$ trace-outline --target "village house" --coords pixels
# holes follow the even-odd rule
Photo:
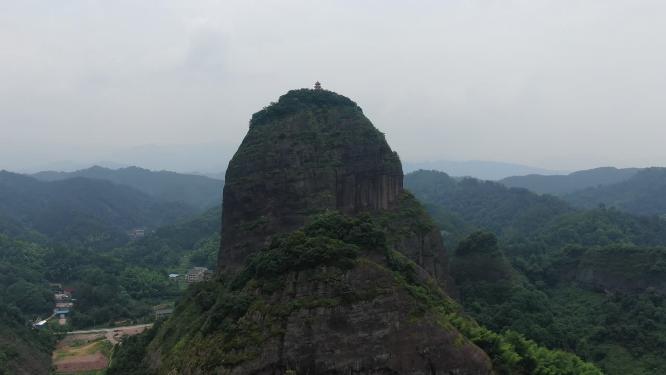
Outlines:
[[[128,232],[129,237],[132,239],[139,239],[144,237],[145,235],[145,229],[141,228],[134,228]]]
[[[206,281],[212,279],[212,271],[205,267],[195,267],[190,269],[186,275],[185,279],[188,284]]]
[[[173,313],[174,309],[173,305],[171,304],[161,304],[153,307],[153,311],[155,315],[155,320],[158,320],[163,319],[168,317]]]
[[[73,289],[63,289],[65,290],[60,290],[54,293],[54,298],[55,306],[53,312],[53,314],[58,320],[59,325],[65,325],[67,322],[67,316],[71,311],[74,305],[74,300],[72,296]]]

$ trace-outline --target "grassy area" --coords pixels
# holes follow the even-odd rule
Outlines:
[[[53,361],[57,368],[59,363],[75,362],[88,356],[100,354],[109,359],[113,350],[113,344],[104,337],[99,337],[92,340],[87,340],[83,339],[75,340],[68,344],[63,345],[57,348],[53,354]],[[69,372],[60,372],[56,371],[56,374],[65,374],[74,373],[78,375],[100,375],[105,374],[106,370],[96,370]]]
[[[76,340],[71,344],[57,349],[54,353],[54,361],[69,357],[88,355],[94,354],[100,352],[109,359],[113,346],[105,337],[101,337],[90,342],[83,340]]]

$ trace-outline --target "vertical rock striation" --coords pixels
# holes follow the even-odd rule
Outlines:
[[[431,374],[486,375],[493,372],[489,356],[456,328],[456,323],[473,332],[476,324],[459,315],[459,308],[441,289],[447,278],[445,253],[440,235],[419,203],[404,189],[401,161],[388,145],[383,134],[374,127],[352,100],[325,90],[293,90],[252,117],[248,133],[228,167],[224,189],[222,235],[217,280],[193,286],[172,317],[157,332],[147,351],[149,366],[158,373],[200,374]]]
[[[249,255],[266,245],[266,241],[276,233],[287,232],[302,226],[309,215],[327,210],[337,210],[348,214],[389,209],[394,206],[402,192],[403,173],[399,157],[388,145],[383,134],[376,129],[354,102],[329,90],[292,90],[270,106],[252,116],[248,134],[230,162],[226,173],[223,197],[223,218],[221,250],[219,256],[219,270],[224,271],[238,269]]]

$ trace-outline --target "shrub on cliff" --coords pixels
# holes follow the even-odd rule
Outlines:
[[[266,123],[289,115],[308,108],[309,107],[338,107],[342,106],[358,108],[355,102],[341,95],[335,93],[331,91],[322,90],[299,89],[290,91],[286,94],[281,96],[278,101],[271,104],[253,115],[250,122],[250,126],[258,126]]]

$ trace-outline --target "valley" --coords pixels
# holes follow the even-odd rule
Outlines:
[[[427,208],[441,232],[451,258],[449,272],[455,281],[456,297],[469,315],[493,330],[510,329],[546,346],[571,351],[598,364],[608,374],[649,374],[664,368],[658,359],[666,328],[666,310],[664,302],[666,251],[661,246],[666,243],[666,223],[654,216],[637,216],[610,208],[579,208],[559,198],[472,179],[454,179],[441,172],[417,171],[405,176],[405,185]],[[122,324],[142,323],[139,327],[148,327],[155,318],[153,307],[180,299],[187,288],[184,275],[194,266],[216,269],[221,211],[212,207],[191,218],[187,213],[176,223],[155,227],[139,238],[83,235],[76,245],[70,241],[64,246],[31,229],[13,233],[17,239],[5,236],[2,241],[4,266],[18,270],[13,281],[5,281],[10,287],[4,300],[15,305],[34,322],[53,313],[53,282],[66,286],[76,301],[64,321],[54,314],[47,324],[49,330],[75,332],[54,344],[53,365],[62,369],[108,367],[113,345],[120,340],[111,333],[123,329]],[[479,247],[479,255],[458,255],[460,245],[480,230],[486,230],[498,241],[491,253]],[[10,259],[31,259],[25,266]],[[116,231],[113,226],[102,227],[110,234]],[[19,294],[32,298],[12,301]],[[92,328],[111,324],[102,331]],[[484,269],[483,274],[476,274],[474,269]]]
[[[666,375],[666,112],[661,99],[665,90],[666,1],[293,1],[31,1],[0,1],[0,375]]]

